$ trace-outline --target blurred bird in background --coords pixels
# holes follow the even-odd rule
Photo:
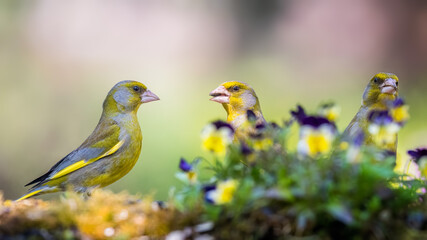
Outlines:
[[[390,152],[396,153],[397,145],[397,131],[393,132],[390,141],[383,141],[383,143],[379,143],[379,141],[375,141],[375,136],[371,133],[374,132],[370,128],[370,123],[373,121],[377,121],[381,124],[390,122],[392,124],[392,119],[388,116],[388,112],[392,104],[398,97],[398,85],[399,81],[396,75],[391,73],[378,73],[370,80],[363,94],[362,104],[359,110],[345,130],[343,134],[343,140],[348,141],[353,141],[363,135],[363,145],[373,145]],[[389,126],[393,126],[390,123]]]
[[[231,124],[235,130],[235,138],[241,140],[245,139],[250,133],[253,133],[254,129],[250,129],[248,122],[248,120],[255,121],[256,125],[265,124],[266,122],[263,116],[258,98],[255,92],[248,84],[236,81],[230,81],[222,84],[211,92],[210,91],[211,100],[222,104],[227,114],[227,122]]]
[[[99,187],[104,187],[113,183],[125,175],[132,169],[139,157],[141,151],[142,141],[142,135],[137,116],[137,110],[141,104],[159,100],[159,97],[147,89],[144,84],[134,81],[123,81],[116,84],[109,92],[103,104],[103,112],[97,126],[90,136],[77,148],[57,163],[45,174],[27,184],[26,186],[35,184],[28,193],[17,200],[18,201],[41,194],[66,190],[69,188],[77,192],[90,194],[93,189]]]

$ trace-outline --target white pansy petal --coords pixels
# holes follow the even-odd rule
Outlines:
[[[210,124],[206,126],[202,129],[201,136],[202,138],[206,138],[210,136],[216,129],[216,127],[212,124]]]
[[[376,124],[372,124],[370,125],[369,125],[368,129],[369,133],[374,134],[378,134],[380,130],[380,127]]]

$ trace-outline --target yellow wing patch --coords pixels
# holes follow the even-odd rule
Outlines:
[[[27,194],[16,200],[14,201],[20,201],[26,199],[39,193],[44,190],[37,190],[32,192],[31,192]]]
[[[68,166],[57,173],[48,180],[51,180],[56,179],[66,175],[77,170],[94,162],[100,159],[110,155],[114,153],[124,144],[124,140],[123,140],[119,142],[109,150],[103,154],[97,157],[86,161],[85,159],[84,159],[73,164],[69,166]]]
[[[82,160],[80,161],[75,163],[69,166],[68,166],[57,173],[53,176],[52,176],[50,180],[58,178],[68,174],[89,164],[89,161]]]

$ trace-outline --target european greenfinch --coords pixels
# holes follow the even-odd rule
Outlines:
[[[132,169],[139,157],[141,151],[142,141],[142,135],[137,116],[137,111],[141,104],[159,100],[159,97],[147,89],[145,85],[139,82],[133,81],[123,81],[116,84],[109,92],[103,104],[103,111],[98,124],[92,133],[80,146],[54,165],[48,172],[29,183],[25,186],[36,184],[27,193],[16,201],[46,193],[62,191],[68,189],[81,193],[85,193],[89,195],[94,188],[100,187],[104,187],[113,183],[125,175]]]
[[[230,81],[222,84],[211,92],[210,91],[211,100],[222,104],[227,114],[227,121],[235,130],[235,138],[242,139],[246,138],[248,134],[255,130],[249,128],[248,117],[253,119],[257,124],[265,124],[266,122],[263,116],[258,98],[255,92],[248,84],[235,81]]]
[[[396,153],[397,143],[397,131],[392,131],[390,140],[379,144],[370,128],[372,122],[377,121],[381,123],[391,123],[390,117],[386,116],[389,109],[390,103],[394,101],[398,98],[398,85],[399,81],[397,75],[390,73],[378,73],[370,80],[363,94],[362,104],[359,110],[345,130],[343,134],[343,139],[346,141],[353,141],[356,139],[361,139],[361,135],[363,138],[363,145],[372,145],[384,150],[394,153]]]

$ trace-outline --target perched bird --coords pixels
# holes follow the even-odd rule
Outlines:
[[[257,96],[255,92],[248,84],[235,81],[230,81],[222,84],[217,88],[210,92],[211,100],[222,104],[224,108],[227,113],[227,122],[231,124],[236,131],[236,137],[239,138],[243,137],[253,130],[246,128],[247,123],[249,118],[253,117],[257,125],[261,124],[265,124],[266,122],[261,111],[260,104]]]
[[[48,172],[29,183],[25,186],[36,184],[27,193],[16,201],[42,194],[70,189],[77,192],[90,194],[91,190],[98,187],[104,187],[116,181],[128,173],[135,164],[140,155],[142,143],[142,135],[137,117],[137,110],[141,104],[159,100],[158,96],[148,90],[144,84],[134,81],[123,81],[118,83],[111,89],[103,103],[103,111],[98,124],[92,133],[80,146],[54,165]]]
[[[362,104],[359,110],[345,130],[343,134],[343,140],[350,141],[357,139],[363,136],[363,145],[375,145],[380,148],[394,153],[396,152],[397,144],[397,132],[394,136],[394,140],[386,144],[379,145],[375,144],[373,134],[369,130],[370,121],[373,116],[372,113],[377,112],[381,113],[381,111],[388,111],[390,103],[398,98],[398,83],[399,81],[396,75],[391,73],[377,73],[370,81],[364,91],[362,100]]]

